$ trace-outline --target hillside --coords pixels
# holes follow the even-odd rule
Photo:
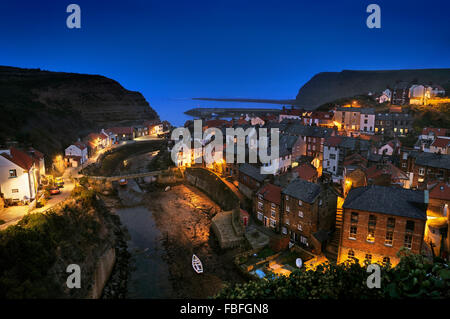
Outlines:
[[[25,69],[0,66],[0,111],[2,115],[0,119],[0,144],[4,144],[8,139],[17,141],[22,144],[30,144],[50,156],[63,150],[65,146],[88,132],[109,126],[128,125],[147,119],[155,119],[159,118],[157,114],[139,92],[128,91],[117,82],[104,76],[57,72],[43,71],[39,69]]]
[[[450,90],[450,68],[445,69],[390,70],[380,71],[358,71],[346,70],[339,72],[322,72],[317,74],[301,87],[296,97],[297,105],[306,108],[314,109],[323,104],[343,98],[364,94],[371,92],[381,92],[388,86],[393,87],[396,83],[400,81],[438,84],[444,87],[446,91]]]

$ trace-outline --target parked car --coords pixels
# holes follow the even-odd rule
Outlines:
[[[126,179],[120,179],[119,181],[119,185],[122,186],[126,186],[128,182],[127,181]]]
[[[63,187],[64,183],[63,178],[61,177],[56,177],[55,179],[55,183],[56,187]]]
[[[55,188],[51,188],[49,191],[51,195],[56,195],[61,193],[60,189],[57,187],[53,187]]]

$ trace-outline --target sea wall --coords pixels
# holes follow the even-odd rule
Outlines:
[[[232,210],[237,207],[239,207],[239,199],[219,177],[205,169],[201,168],[187,168],[184,174],[186,182],[198,188],[204,192],[220,206],[222,210],[227,211]]]
[[[111,248],[107,249],[103,255],[99,258],[93,275],[92,282],[92,287],[90,292],[87,298],[97,299],[101,297],[104,288],[110,276],[116,261],[116,255],[115,250],[112,246]]]

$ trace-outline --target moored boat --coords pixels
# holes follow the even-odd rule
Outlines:
[[[203,273],[203,267],[201,262],[199,258],[194,254],[193,253],[192,260],[192,264],[193,268],[198,274]]]

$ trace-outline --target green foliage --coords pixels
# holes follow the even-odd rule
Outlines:
[[[57,280],[57,275],[66,275],[49,273],[57,260],[69,260],[76,263],[84,262],[86,247],[96,244],[99,240],[98,235],[100,228],[98,217],[91,213],[96,206],[94,194],[90,191],[85,190],[80,193],[75,203],[67,204],[57,211],[51,210],[45,213],[38,213],[26,215],[17,225],[11,226],[0,232],[0,299],[9,298],[55,298],[63,296],[61,280]]]
[[[320,265],[314,270],[297,269],[288,277],[279,277],[271,276],[266,279],[256,280],[243,284],[238,284],[233,287],[227,286],[214,298],[272,298],[281,299],[288,298],[311,299],[379,299],[384,298],[388,299],[403,298],[450,298],[450,271],[448,265],[441,260],[437,260],[433,263],[428,262],[421,256],[415,255],[402,251],[401,261],[396,267],[392,268],[388,265],[381,265],[381,288],[368,289],[366,282],[369,275],[364,267],[355,260],[348,261],[339,265],[327,263]]]

